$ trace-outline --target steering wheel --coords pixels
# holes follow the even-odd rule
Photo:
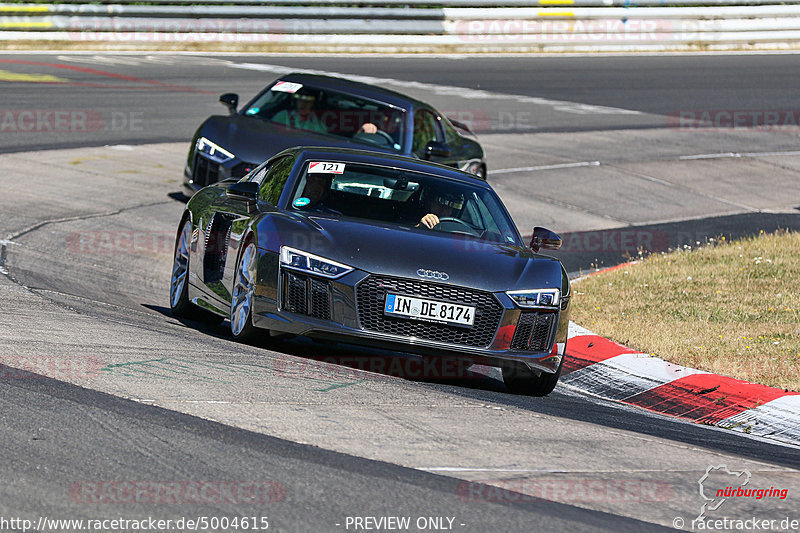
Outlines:
[[[356,134],[352,139],[361,140],[372,144],[393,146],[395,142],[393,138],[387,133],[381,130],[378,130],[374,133],[368,133],[361,131]]]
[[[469,224],[458,218],[452,217],[443,217],[439,219],[439,223],[435,225],[433,229],[437,229],[440,231],[446,231],[438,227],[445,223],[456,223],[456,224],[464,227],[467,231],[461,231],[455,230],[451,232],[456,233],[460,233],[467,234],[471,236],[478,237],[479,235],[474,228],[472,228]]]

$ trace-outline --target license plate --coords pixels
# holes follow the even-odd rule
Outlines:
[[[384,313],[388,315],[439,323],[470,327],[474,325],[475,307],[412,297],[391,294],[387,294],[385,304]]]

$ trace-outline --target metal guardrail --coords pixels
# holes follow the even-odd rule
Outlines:
[[[261,0],[147,0],[147,4],[156,5],[169,5],[179,7],[192,5],[204,8],[214,6],[243,6],[252,5],[263,6],[268,3],[273,6],[287,5],[296,6],[300,5],[311,6],[339,6],[343,5],[356,6],[420,6],[429,8],[452,7],[560,7],[568,6],[583,7],[688,7],[721,6],[766,5],[778,4],[785,5],[800,4],[800,0],[345,0],[272,0],[268,2]],[[89,3],[84,0],[60,0],[59,5],[81,5],[101,9],[111,6],[128,6],[132,4],[141,5],[137,0],[109,0]],[[49,0],[39,2],[28,0],[12,1],[1,4],[5,6],[52,6]]]
[[[515,0],[440,0],[434,8],[420,0],[395,0],[367,1],[353,8],[328,0],[282,0],[269,5],[246,5],[250,0],[219,0],[201,5],[180,5],[164,0],[157,5],[60,3],[56,4],[0,3],[0,40],[138,44],[259,44],[271,50],[298,51],[586,51],[776,47],[792,47],[800,43],[800,0],[780,4],[744,5],[738,0],[706,0],[698,7],[693,0],[682,0],[680,6],[664,7],[660,0],[640,0],[619,8],[619,0],[543,0],[516,3],[527,7],[491,7],[512,4]]]

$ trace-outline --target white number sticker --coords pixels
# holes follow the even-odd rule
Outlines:
[[[294,93],[304,86],[299,83],[279,81],[271,89],[271,91],[285,92],[288,93]]]
[[[343,174],[345,167],[345,163],[323,162],[310,162],[309,164],[308,173],[315,173],[338,174]]]

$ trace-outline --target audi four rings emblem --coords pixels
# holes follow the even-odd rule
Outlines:
[[[447,273],[438,271],[428,270],[420,268],[415,272],[421,277],[438,280],[445,281],[449,279],[449,275]]]

